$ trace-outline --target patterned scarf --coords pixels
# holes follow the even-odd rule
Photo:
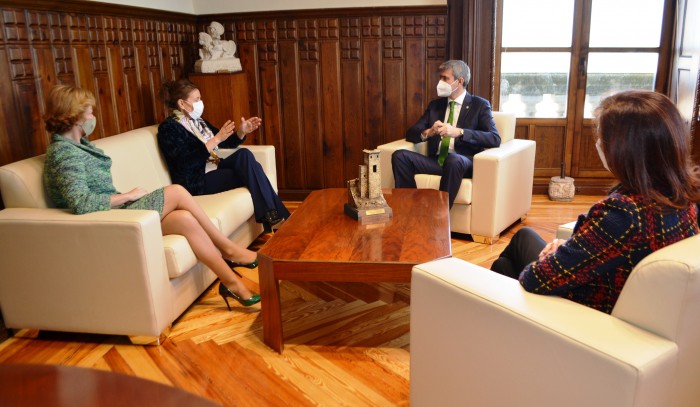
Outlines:
[[[190,118],[180,111],[178,110],[173,110],[172,115],[181,125],[191,133],[198,137],[202,142],[206,144],[214,135],[210,128],[209,128],[201,117],[195,120]],[[217,150],[218,148],[213,149]]]
[[[195,120],[190,118],[180,111],[176,109],[170,115],[188,131],[193,134],[205,144],[212,138],[214,137],[214,134],[201,117]],[[218,145],[210,152],[210,156],[206,166],[205,172],[209,172],[219,166],[220,159],[216,153],[218,150]]]

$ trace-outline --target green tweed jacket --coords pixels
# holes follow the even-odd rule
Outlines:
[[[112,160],[85,138],[81,138],[79,143],[55,133],[52,137],[52,142],[48,147],[44,167],[44,182],[48,196],[56,207],[70,209],[77,214],[110,210],[110,196],[118,193],[113,185],[110,169]]]
[[[51,143],[48,147],[44,167],[44,184],[49,198],[56,207],[70,209],[73,213],[81,214],[111,209],[110,204],[111,195],[120,193],[114,188],[111,172],[112,159],[85,138],[81,138],[80,143],[54,133]],[[135,201],[118,206],[125,209],[142,209],[155,210],[162,214],[164,196],[161,188]]]

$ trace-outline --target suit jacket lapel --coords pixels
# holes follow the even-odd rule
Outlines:
[[[463,101],[457,123],[455,126],[461,128],[467,128],[466,123],[468,123],[467,117],[471,115],[472,96],[467,92],[467,93]]]

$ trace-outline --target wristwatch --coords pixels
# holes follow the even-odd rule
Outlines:
[[[464,129],[460,128],[460,136],[463,136],[464,134]]]

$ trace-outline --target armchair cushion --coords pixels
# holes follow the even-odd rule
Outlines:
[[[466,178],[462,180],[460,188],[456,197],[455,198],[455,204],[461,204],[470,205],[472,202],[472,179]],[[435,189],[435,190],[439,189],[440,177],[426,174],[416,174],[415,179],[417,188]]]

